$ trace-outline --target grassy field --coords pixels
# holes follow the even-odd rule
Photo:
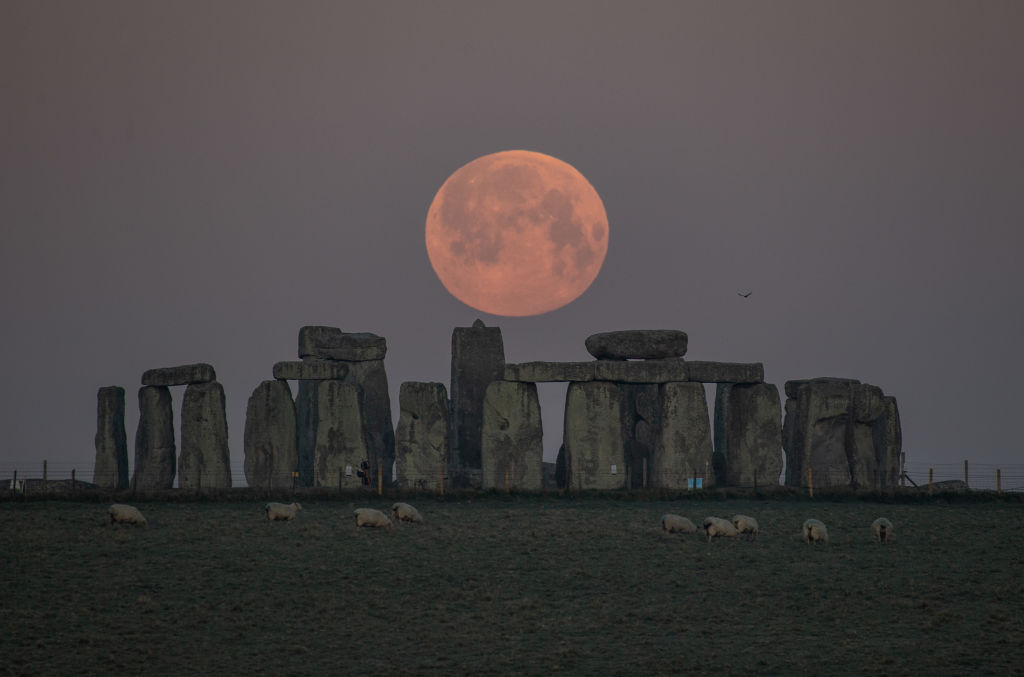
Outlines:
[[[353,507],[388,507],[391,501],[374,496],[357,502],[307,498],[295,522],[266,523],[259,502],[140,502],[148,527],[107,525],[106,503],[58,501],[0,502],[0,675],[243,674],[247,675],[576,674],[1021,674],[1024,669],[1024,506],[1021,502],[881,503],[863,501],[731,500],[630,501],[589,498],[414,498],[427,523],[384,531],[355,529]],[[751,514],[760,521],[763,533],[758,541],[717,540],[710,545],[698,536],[669,536],[660,531],[660,515],[675,511],[699,523],[707,515]],[[804,519],[814,516],[828,524],[832,542],[826,546],[806,546],[797,535]],[[883,514],[896,524],[896,542],[885,546],[874,543],[868,525]]]

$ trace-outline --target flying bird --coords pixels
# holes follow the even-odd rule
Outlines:
[[[737,292],[737,294],[744,298],[748,298],[752,293],[752,291],[747,291],[745,292]]]

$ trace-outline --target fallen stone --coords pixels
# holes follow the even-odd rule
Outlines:
[[[571,383],[567,391],[564,427],[564,449],[566,476],[565,481],[569,489],[578,491],[592,489],[612,489],[624,487],[626,478],[624,439],[622,424],[622,391],[616,384],[601,381]]]
[[[782,444],[782,407],[778,389],[774,384],[719,384],[716,391],[714,444],[716,468],[722,466],[722,473],[716,473],[720,482],[731,486],[752,487],[778,486],[783,465]]]
[[[296,482],[292,475],[298,468],[296,410],[288,384],[280,380],[265,380],[258,385],[248,400],[246,414],[244,434],[244,472],[248,486],[255,488],[276,489],[291,489]]]
[[[179,488],[190,490],[231,488],[230,459],[224,389],[218,381],[208,383],[191,384],[185,389],[181,413],[181,450],[179,459],[178,478]]]
[[[93,484],[105,489],[121,490],[129,488],[127,444],[125,426],[125,389],[118,386],[100,387],[97,396],[97,430],[95,438],[95,459],[93,477]]]
[[[711,463],[713,450],[712,446],[710,422],[704,388],[701,383],[664,383],[659,389],[661,423],[651,471],[650,485],[657,488],[686,489],[690,478],[701,478],[704,487],[713,486],[716,481]]]
[[[274,364],[273,369],[273,378],[283,380],[344,380],[348,374],[350,364],[313,358],[306,358],[301,361],[285,361]]]
[[[481,458],[482,488],[508,488],[529,491],[536,491],[542,488],[543,443],[542,436],[541,413],[536,384],[505,381],[494,381],[487,387],[483,405]]]
[[[144,372],[142,379],[142,386],[170,386],[206,383],[216,380],[216,374],[213,366],[205,363],[198,363],[173,367],[153,369]]]
[[[438,491],[443,478],[448,476],[449,434],[449,402],[445,386],[440,383],[416,382],[403,382],[400,387],[399,395],[400,413],[395,432],[396,477],[399,488]]]
[[[695,361],[687,361],[688,380],[703,383],[761,383],[764,379],[763,363],[738,363]]]
[[[314,464],[315,486],[342,489],[353,489],[369,485],[377,469],[370,469],[362,422],[360,391],[357,386],[334,380],[327,380],[318,384],[318,424],[316,430],[316,443]]]
[[[486,327],[478,319],[472,327],[455,327],[452,336],[452,356],[451,371],[452,441],[451,463],[454,478],[468,478],[473,476],[463,471],[481,469],[480,455],[482,431],[483,401],[486,389],[491,382],[504,379],[505,359],[501,330],[497,327]]]
[[[172,488],[176,470],[176,451],[174,433],[171,395],[167,386],[142,386],[138,392],[140,419],[136,432],[133,486],[138,491],[155,490],[163,490]]]
[[[683,357],[687,352],[688,337],[686,333],[678,330],[627,330],[594,334],[586,339],[585,346],[589,353],[599,360],[658,359]]]

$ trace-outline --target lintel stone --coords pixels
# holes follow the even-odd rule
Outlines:
[[[347,376],[349,369],[346,363],[323,360],[307,359],[300,361],[285,361],[276,363],[273,367],[273,375],[275,379],[282,380],[342,380]]]
[[[142,377],[142,386],[170,386],[208,383],[216,380],[216,374],[213,366],[206,363],[197,363],[172,367],[152,369],[145,372]]]

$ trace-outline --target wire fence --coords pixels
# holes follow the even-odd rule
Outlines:
[[[190,475],[183,487],[180,475],[158,486],[134,487],[134,477],[120,478],[115,473],[100,477],[90,469],[82,471],[70,465],[44,463],[34,467],[0,466],[0,492],[29,492],[104,489],[117,491],[132,490],[178,490],[182,492],[243,488],[276,492],[311,490],[364,491],[382,493],[385,488],[435,493],[468,488],[505,491],[666,489],[692,491],[725,486],[737,489],[766,489],[788,483],[785,474],[778,478],[765,477],[763,481],[754,476],[752,481],[726,484],[721,478],[716,481],[710,468],[686,470],[654,470],[643,465],[634,469],[627,466],[606,468],[590,472],[557,470],[554,463],[544,463],[527,471],[510,465],[485,470],[456,470],[440,465],[435,472],[395,472],[392,481],[385,482],[383,468],[340,469],[329,477],[317,477],[310,488],[304,485],[296,471],[266,474],[250,485],[244,473],[236,472],[226,475]],[[856,478],[847,470],[831,471],[816,469],[803,473],[789,485],[812,491],[843,490],[878,491],[899,490],[1024,492],[1024,464],[964,463],[913,464],[905,466],[902,474],[875,472],[866,477]]]

